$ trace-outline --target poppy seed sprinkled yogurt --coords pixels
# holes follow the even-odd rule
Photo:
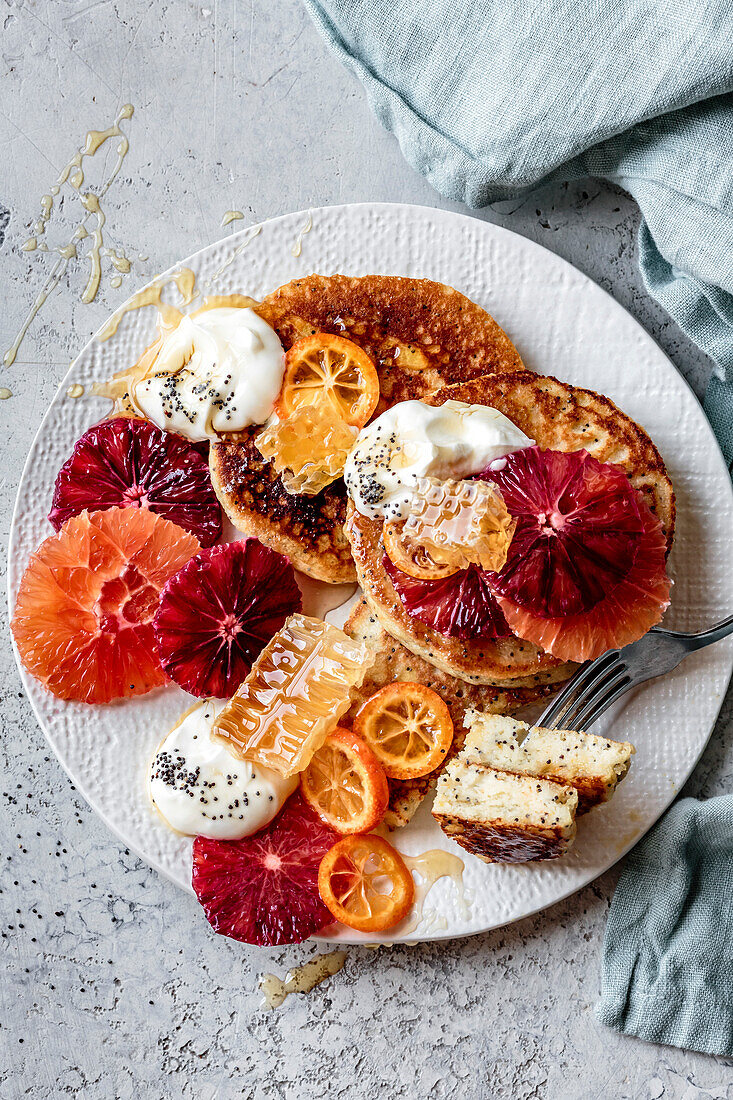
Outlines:
[[[204,700],[185,713],[159,746],[149,770],[149,792],[151,800],[168,825],[177,832],[193,836],[199,835],[214,839],[238,839],[252,834],[269,824],[298,785],[299,776],[285,778],[262,765],[235,757],[222,744],[211,739],[210,734],[214,719],[224,705],[223,701]]]
[[[461,479],[502,461],[511,452],[533,445],[533,441],[496,408],[450,400],[439,406],[430,406],[421,401],[412,400],[397,403],[361,430],[345,465],[344,478],[348,492],[358,511],[368,519],[406,519],[418,478]]]

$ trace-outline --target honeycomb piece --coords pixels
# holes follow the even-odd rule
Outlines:
[[[418,479],[408,515],[402,531],[405,542],[422,546],[436,562],[466,568],[473,564],[490,571],[498,571],[503,567],[516,524],[510,515],[498,490],[491,484],[482,480],[442,481],[428,477]]]
[[[223,742],[234,755],[257,762],[287,777],[303,770],[350,705],[350,689],[360,685],[374,658],[366,646],[351,639],[339,629],[318,619],[296,614],[291,616],[260,654],[246,679],[218,716],[213,726],[211,736]]]
[[[348,455],[354,443],[359,430],[347,424],[325,401],[316,404],[298,406],[283,420],[275,418],[256,436],[255,443],[263,457],[271,461],[287,492],[291,494],[315,495],[341,475]]]

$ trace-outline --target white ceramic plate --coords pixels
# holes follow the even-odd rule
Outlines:
[[[679,373],[638,323],[597,285],[549,251],[504,229],[455,213],[402,205],[368,204],[316,209],[298,257],[297,243],[309,212],[287,215],[223,240],[182,262],[196,274],[199,296],[237,291],[259,297],[293,278],[310,273],[387,273],[430,278],[452,285],[486,308],[509,333],[528,367],[606,394],[648,430],[662,452],[676,488],[679,512],[677,535],[670,563],[675,582],[668,623],[680,629],[698,629],[730,612],[730,547],[733,543],[733,494],[723,459],[699,404]],[[676,672],[621,702],[593,731],[634,742],[638,750],[629,775],[610,804],[582,819],[572,853],[557,862],[515,867],[485,865],[446,840],[424,804],[411,826],[394,835],[398,846],[411,855],[439,846],[465,857],[464,900],[451,880],[440,880],[427,898],[425,918],[416,931],[392,937],[429,940],[466,935],[499,926],[548,906],[588,883],[618,860],[658,818],[687,779],[710,735],[731,674],[733,643],[729,640],[690,657]],[[139,699],[96,708],[58,701],[21,670],[23,682],[45,735],[77,788],[124,843],[183,888],[190,889],[190,842],[167,830],[149,806],[145,789],[146,766],[157,743],[192,700],[173,686]],[[28,556],[51,531],[46,519],[56,473],[82,431],[105,415],[107,404],[88,395],[74,401],[65,395],[70,382],[86,387],[134,361],[152,337],[155,311],[149,307],[126,314],[115,337],[106,342],[91,341],[80,354],[60,388],[34,440],[19,488],[9,549],[9,587],[11,606]],[[339,939],[356,943],[365,938],[345,930]]]

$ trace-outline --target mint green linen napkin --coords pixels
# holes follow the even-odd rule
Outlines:
[[[615,181],[634,196],[643,213],[639,254],[644,283],[690,337],[714,360],[717,369],[706,398],[706,408],[729,465],[733,462],[733,5],[728,0],[482,0],[304,0],[313,20],[344,63],[362,80],[377,118],[398,137],[405,156],[442,194],[475,207],[524,193],[544,183],[592,175]]]
[[[444,195],[476,207],[561,180],[593,175],[615,181],[634,196],[643,214],[639,240],[640,265],[647,288],[716,364],[704,405],[730,468],[733,454],[733,9],[730,0],[439,0],[304,0],[315,22],[339,57],[362,81],[378,120],[396,134],[406,158]],[[733,797],[679,801],[630,855],[610,909],[603,956],[602,996],[596,1012],[603,1023],[647,1040],[733,1056]]]
[[[733,1055],[733,811],[733,796],[722,796],[702,802],[690,798],[680,799],[629,856],[612,902],[604,946],[601,999],[595,1010],[600,1022],[646,1040],[714,1054]]]

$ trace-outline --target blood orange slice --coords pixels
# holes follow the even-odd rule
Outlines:
[[[266,946],[275,946],[301,942],[334,921],[333,916],[321,900],[318,888],[318,874],[321,860],[338,839],[338,834],[321,821],[297,792],[288,801],[276,820],[256,835],[237,841],[220,841],[197,837],[193,846],[192,886],[214,931],[242,942]]]
[[[229,698],[247,676],[255,659],[292,613],[301,610],[301,596],[292,567],[286,558],[267,548],[254,538],[203,550],[170,579],[162,594],[154,625],[158,651],[163,667],[170,678],[194,695]]]
[[[140,695],[166,682],[155,649],[152,621],[164,583],[199,549],[197,538],[148,510],[115,507],[93,513],[83,512],[65,523],[59,534],[46,539],[32,557],[22,578],[11,626],[23,665],[59,698],[104,704],[118,697]]]
[[[506,506],[517,524],[504,567],[499,574],[492,574],[493,591],[534,614],[548,618],[567,616],[585,611],[602,601],[608,591],[628,575],[637,557],[644,529],[641,507],[647,507],[620,467],[601,463],[583,450],[575,452],[543,451],[537,446],[512,453],[500,473],[485,473],[501,490]]]
[[[489,583],[489,574],[475,566],[457,572],[441,580],[427,581],[414,578],[398,570],[385,553],[383,564],[401,601],[409,613],[442,635],[463,639],[476,638],[498,638],[510,636],[511,632]]]
[[[220,538],[222,527],[221,509],[211,484],[206,457],[190,443],[143,420],[119,417],[104,421],[88,430],[77,442],[71,455],[57,476],[49,520],[57,531],[67,519],[85,510],[102,510],[113,506],[147,508],[195,535],[202,546],[210,546]]]
[[[510,455],[503,470],[491,475],[501,490],[510,513],[518,520],[504,570],[489,576],[511,631],[561,660],[584,661],[638,639],[660,620],[669,602],[670,583],[665,568],[667,546],[661,525],[619,467],[600,463],[585,451],[571,452],[541,451],[536,446]]]
[[[643,528],[636,558],[626,577],[610,587],[605,596],[589,610],[568,616],[549,618],[540,616],[501,596],[499,602],[512,631],[521,638],[528,640],[559,659],[581,662],[594,659],[610,649],[622,647],[642,637],[650,628],[658,623],[669,604],[670,581],[665,570],[667,543],[660,523],[642,500],[641,505]]]

